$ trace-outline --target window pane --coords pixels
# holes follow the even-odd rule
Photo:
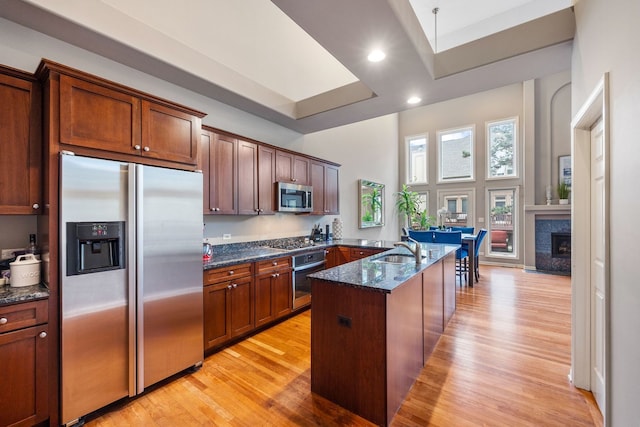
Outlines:
[[[440,181],[453,180],[466,180],[473,179],[474,175],[474,156],[473,127],[468,127],[449,131],[439,132]]]
[[[427,166],[428,162],[427,151],[427,137],[425,136],[413,138],[408,140],[408,166],[407,164],[408,175],[407,179],[408,183],[427,183]]]
[[[488,152],[489,152],[488,161],[489,159],[488,177],[492,178],[499,177],[512,177],[516,176],[516,119],[510,119],[501,121],[493,122],[487,124],[487,139],[489,147]]]
[[[490,212],[490,220],[489,224],[490,238],[490,248],[489,250],[492,255],[513,255],[515,250],[515,215],[517,211],[515,208],[516,194],[516,189],[504,189],[500,190],[489,190]]]

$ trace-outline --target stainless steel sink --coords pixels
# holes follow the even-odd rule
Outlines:
[[[396,254],[388,255],[373,260],[373,262],[392,263],[398,264],[411,263],[415,263],[415,259],[414,255]]]

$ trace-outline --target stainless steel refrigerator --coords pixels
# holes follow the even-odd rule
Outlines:
[[[61,415],[63,424],[72,423],[87,414],[119,399],[141,393],[144,388],[192,366],[198,366],[203,359],[202,244],[202,174],[198,173],[83,157],[62,153],[61,157],[60,204],[61,338]]]

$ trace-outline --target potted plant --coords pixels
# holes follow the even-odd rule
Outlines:
[[[418,211],[419,203],[419,196],[417,192],[411,191],[407,185],[403,183],[402,190],[396,193],[397,200],[396,201],[396,207],[398,210],[399,214],[403,214],[406,215],[407,223],[407,227],[411,228],[412,224],[412,219]]]
[[[559,199],[559,204],[564,205],[568,204],[568,201],[570,190],[569,186],[564,182],[563,182],[558,185],[557,190],[558,195]]]
[[[431,225],[435,222],[435,217],[428,215],[428,214],[427,210],[423,210],[425,211],[419,213],[416,215],[417,219],[417,223],[419,224],[420,230],[428,230]]]

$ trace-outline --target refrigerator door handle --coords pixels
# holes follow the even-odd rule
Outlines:
[[[137,211],[138,188],[138,167],[130,162],[127,166],[128,170],[128,193],[127,208],[128,212],[127,241],[128,250],[127,258],[129,275],[128,279],[129,313],[129,396],[132,397],[141,392],[143,374],[140,360],[143,356],[143,348],[137,344],[143,331],[140,320],[142,315],[141,293],[138,289],[138,284],[141,284],[138,275],[141,270],[137,264],[140,245]]]
[[[144,169],[142,165],[135,164],[135,188],[134,197],[136,213],[135,219],[136,229],[136,251],[135,255],[136,269],[136,288],[137,334],[136,338],[137,358],[137,394],[144,392],[145,377],[144,366],[145,355],[144,344],[144,331],[145,327],[144,320],[144,255],[143,257],[144,245],[143,237],[144,235],[144,205],[143,201],[144,175]]]

